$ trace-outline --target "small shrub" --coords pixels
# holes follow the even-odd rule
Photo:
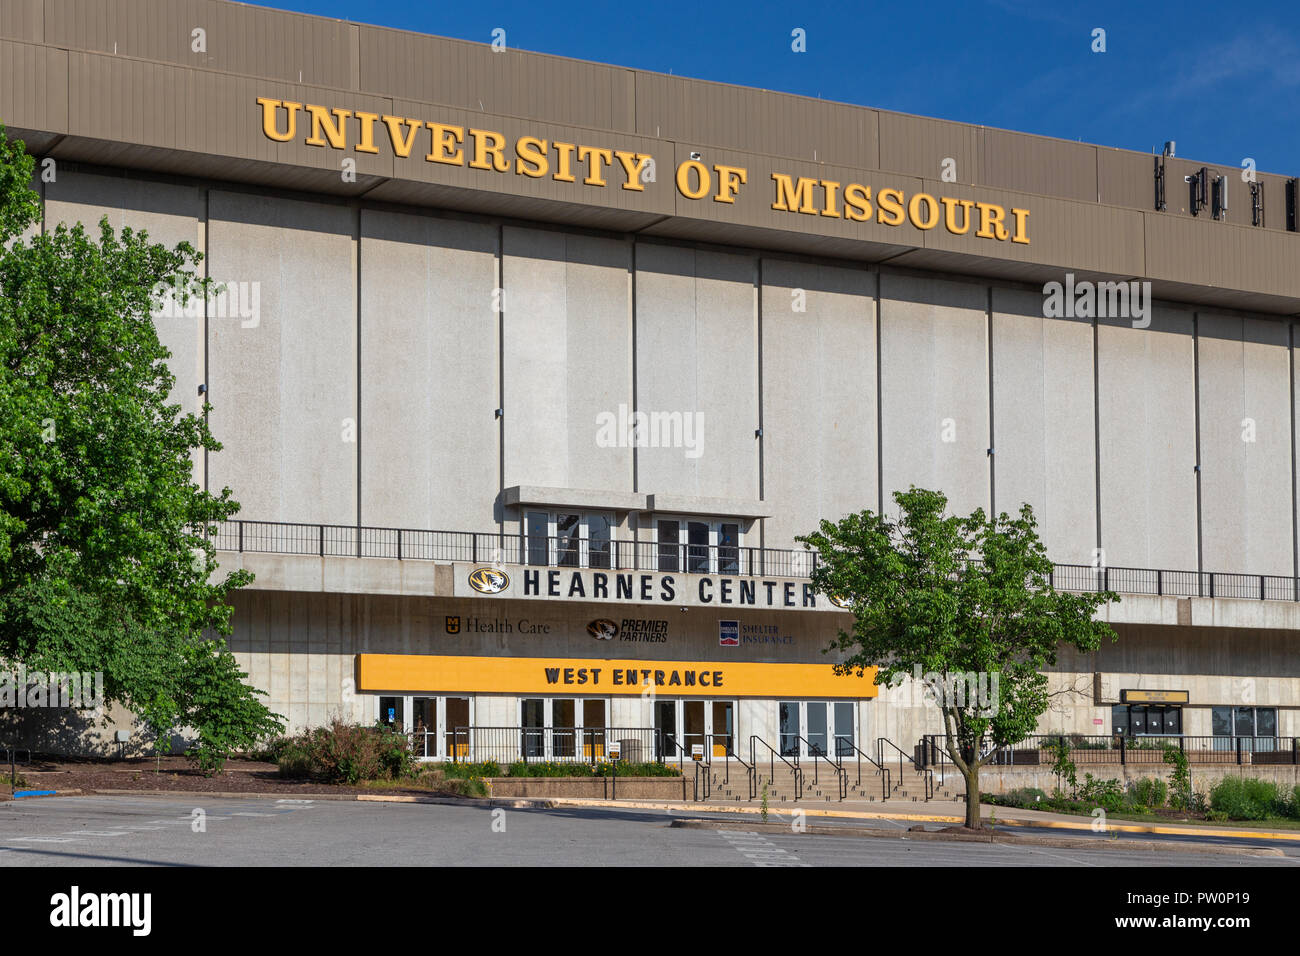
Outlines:
[[[312,777],[312,767],[311,758],[305,747],[297,744],[291,744],[280,749],[276,760],[280,777],[297,779],[308,778]]]
[[[1130,784],[1129,793],[1129,799],[1134,808],[1144,813],[1149,808],[1159,808],[1165,805],[1168,795],[1168,786],[1163,780],[1156,778],[1142,778]]]
[[[496,761],[484,761],[476,763],[451,762],[429,765],[425,765],[430,772],[441,772],[447,779],[467,779],[473,777],[483,778],[504,776],[502,769]]]
[[[280,775],[284,777],[307,777],[328,783],[356,784],[362,781],[411,778],[417,774],[418,766],[406,735],[387,726],[364,727],[335,719],[329,726],[314,728],[301,735],[275,744]]]
[[[464,778],[451,778],[447,780],[445,789],[460,796],[473,797],[485,797],[489,795],[489,786],[486,780],[480,777],[466,777]]]
[[[1163,754],[1163,761],[1172,767],[1169,789],[1169,802],[1174,809],[1186,811],[1192,809],[1194,804],[1189,764],[1189,760],[1181,748],[1166,743]]]
[[[1276,783],[1254,778],[1229,776],[1223,778],[1210,792],[1210,807],[1212,811],[1224,814],[1227,819],[1242,820],[1263,820],[1279,814],[1281,803]]]
[[[1069,791],[1072,795],[1077,792],[1077,766],[1070,756],[1071,746],[1064,737],[1057,737],[1049,741],[1045,749],[1053,756],[1052,772],[1057,778],[1057,789],[1058,793],[1064,792],[1061,785],[1063,781],[1069,785]]]
[[[1122,811],[1124,804],[1124,791],[1118,779],[1097,780],[1091,773],[1086,773],[1085,782],[1079,789],[1078,797],[1080,801],[1103,808],[1109,813],[1116,813]]]

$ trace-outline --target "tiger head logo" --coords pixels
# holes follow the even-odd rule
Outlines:
[[[488,594],[497,594],[509,587],[509,578],[504,571],[488,567],[481,567],[472,571],[468,577],[468,581],[472,588],[481,593]]]
[[[607,619],[598,619],[590,622],[587,626],[587,630],[592,637],[598,640],[612,640],[618,633],[618,626],[615,621]]]

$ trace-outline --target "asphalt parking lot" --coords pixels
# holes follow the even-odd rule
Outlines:
[[[744,819],[730,821],[741,829],[715,830],[672,827],[673,819],[695,814],[597,808],[509,809],[451,805],[231,798],[107,795],[25,799],[0,805],[0,866],[313,866],[551,866],[1066,866],[1255,867],[1300,866],[1300,848],[1283,847],[1286,857],[1262,857],[1128,848],[1119,845],[1085,849],[909,840],[902,822],[876,821],[876,825],[898,829],[898,838],[868,838],[744,829]]]

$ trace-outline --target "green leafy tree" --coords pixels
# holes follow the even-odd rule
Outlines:
[[[988,519],[981,508],[966,517],[947,515],[947,498],[940,492],[914,488],[892,495],[901,512],[896,522],[867,510],[836,522],[822,521],[819,531],[797,539],[819,554],[812,577],[816,588],[847,607],[853,615],[852,631],[841,631],[830,649],[844,652],[836,672],[863,674],[868,666],[877,668],[876,683],[897,685],[905,676],[922,673],[943,717],[945,750],[966,783],[966,826],[980,829],[979,770],[994,756],[994,748],[1015,743],[1034,731],[1049,702],[1048,680],[1042,670],[1055,664],[1058,648],[1067,645],[1086,652],[1096,650],[1103,638],[1116,639],[1111,627],[1093,618],[1098,606],[1119,598],[1111,592],[1076,594],[1055,591],[1050,582],[1052,565],[1039,538],[1031,508],[1026,504],[1017,516]]]
[[[169,249],[128,228],[115,232],[105,217],[92,237],[80,223],[22,237],[40,223],[39,199],[30,187],[34,161],[0,128],[0,660],[48,669],[103,671],[106,695],[131,707],[159,734],[194,719],[205,766],[227,744],[264,730],[272,716],[243,684],[233,656],[210,638],[230,633],[229,593],[252,582],[243,570],[220,577],[210,533],[239,509],[228,488],[212,495],[194,484],[192,456],[197,450],[220,450],[202,415],[187,414],[170,398],[175,382],[154,325],[155,288],[206,290],[196,273],[201,256],[186,242]],[[209,716],[218,699],[230,704],[237,727]]]

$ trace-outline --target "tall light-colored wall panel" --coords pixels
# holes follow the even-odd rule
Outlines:
[[[209,457],[211,487],[230,486],[243,507],[240,517],[251,520],[350,524],[357,518],[357,442],[346,440],[349,419],[355,428],[357,413],[357,334],[355,274],[354,211],[343,207],[213,190],[210,195],[210,266],[214,280],[257,283],[261,305],[256,322],[234,318],[209,322],[211,425],[225,449]]]
[[[1201,313],[1198,317],[1202,548],[1205,570],[1282,575],[1293,575],[1291,459],[1291,403],[1289,377],[1289,335],[1286,323]]]
[[[1135,329],[1127,318],[1098,320],[1098,402],[1101,490],[1101,544],[1108,565],[1195,571],[1197,563],[1195,456],[1195,402],[1193,316],[1189,311],[1153,306],[1150,328]]]
[[[877,450],[875,273],[777,260],[763,261],[763,327],[762,331],[764,462],[764,497],[775,514],[764,522],[767,546],[792,549],[794,536],[815,530],[820,519],[836,520],[847,513],[877,506]]]
[[[946,493],[952,513],[968,513],[977,507],[989,508],[988,423],[987,292],[985,286],[888,274],[881,275],[881,379],[883,488],[887,515],[897,512],[890,494],[914,485]]]
[[[750,257],[646,243],[637,244],[637,395],[639,411],[703,415],[702,441],[695,448],[638,448],[639,490],[654,493],[757,500],[758,492],[756,429],[758,425],[757,332],[755,293],[756,262]]]
[[[184,241],[200,252],[204,252],[204,194],[200,188],[74,172],[66,167],[57,170],[55,182],[46,183],[46,229],[52,232],[59,223],[83,222],[88,236],[98,240],[100,219],[107,215],[110,225],[120,232],[123,226],[148,233],[149,240],[171,248]],[[198,390],[204,374],[203,319],[159,314],[154,321],[160,341],[172,354],[168,367],[176,379],[171,397],[186,413],[199,414],[202,402]],[[202,484],[202,453],[195,455],[195,481]]]
[[[1041,293],[994,288],[993,293],[992,332],[992,377],[994,408],[994,502],[996,510],[1015,515],[1024,502],[1032,505],[1049,556],[1060,563],[1090,563],[1096,542],[1096,451],[1094,414],[1093,333],[1091,319],[1044,319]]]
[[[362,479],[362,524],[379,526],[483,532],[494,528],[498,480],[497,314],[495,306],[497,228],[489,225],[363,209],[361,248]]]
[[[624,491],[632,488],[632,450],[625,445],[604,448],[597,443],[597,418],[606,412],[618,417],[620,405],[631,406],[629,278],[630,252],[627,242],[552,231],[507,227],[504,231],[504,282],[505,484]]]

